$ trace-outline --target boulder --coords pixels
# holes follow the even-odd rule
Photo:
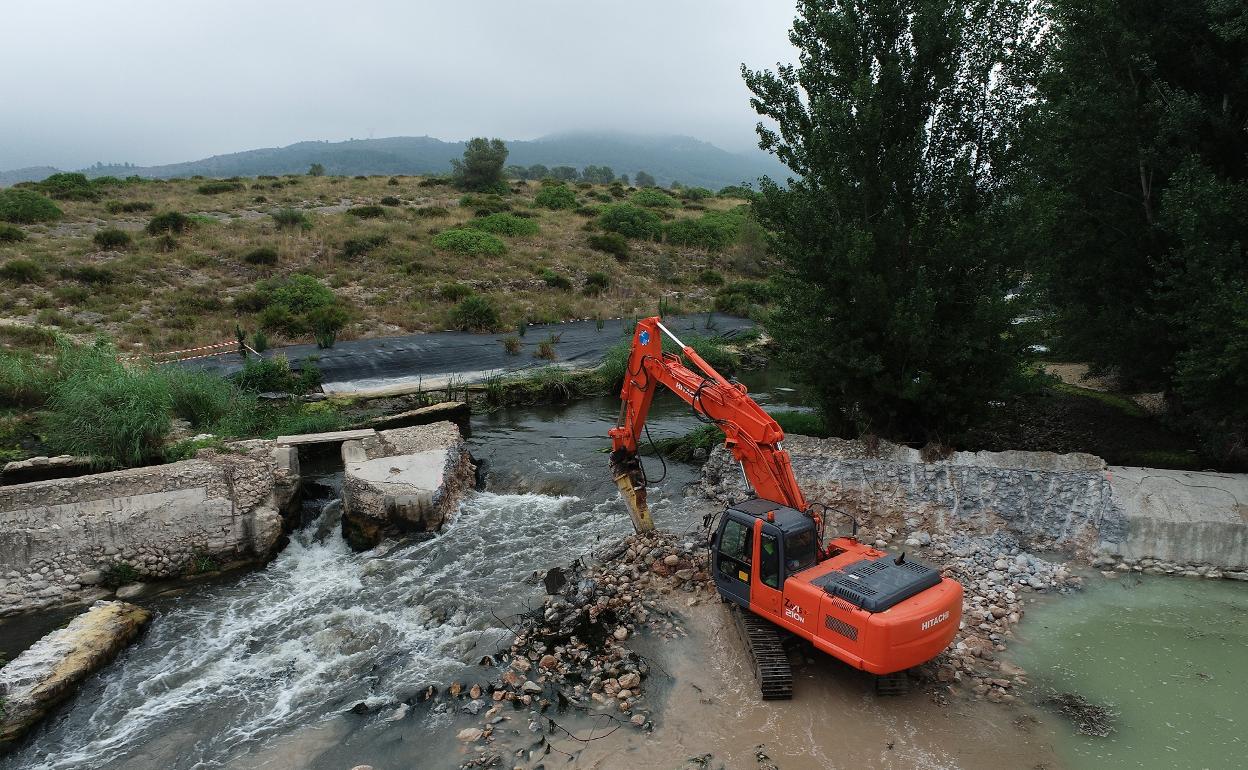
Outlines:
[[[474,467],[459,430],[450,422],[439,422],[430,425],[381,431],[361,439],[344,442],[341,449],[344,464],[343,507],[343,534],[354,549],[363,550],[374,547],[387,535],[405,532],[437,532],[474,482]]]
[[[0,752],[10,747],[54,707],[69,696],[85,678],[108,663],[135,638],[151,616],[147,610],[122,601],[101,601],[63,627],[45,636],[0,670],[0,694],[5,708],[0,713]]]

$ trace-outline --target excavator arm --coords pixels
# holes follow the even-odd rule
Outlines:
[[[725,444],[740,465],[746,481],[756,495],[805,512],[807,505],[792,473],[789,456],[783,448],[784,431],[748,394],[744,386],[724,378],[689,346],[685,345],[663,325],[659,316],[640,320],[635,329],[621,394],[621,412],[616,427],[608,431],[612,441],[611,467],[614,477],[628,506],[636,530],[643,531],[655,528],[646,501],[646,477],[636,453],[654,395],[660,387],[666,387],[691,406],[696,413],[719,427],[725,435]],[[663,352],[661,337],[667,335],[680,350],[680,355]],[[696,371],[685,365],[681,355],[695,367]]]

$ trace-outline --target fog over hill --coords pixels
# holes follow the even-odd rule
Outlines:
[[[508,165],[566,165],[581,168],[587,165],[610,166],[617,174],[651,173],[661,185],[673,182],[714,188],[746,182],[753,184],[763,174],[783,181],[788,172],[776,159],[760,151],[736,154],[687,136],[657,136],[621,133],[570,132],[527,141],[508,141]],[[107,175],[167,178],[199,175],[217,177],[304,173],[312,163],[321,163],[330,175],[433,174],[449,172],[451,159],[462,156],[465,142],[450,142],[428,137],[392,137],[331,142],[303,141],[285,147],[250,150],[160,166],[98,165],[82,170],[93,176]],[[58,170],[48,166],[0,172],[0,185],[42,179]]]

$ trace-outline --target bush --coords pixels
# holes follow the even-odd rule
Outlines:
[[[243,369],[232,377],[234,385],[241,390],[254,393],[273,392],[302,394],[319,384],[320,373],[310,361],[305,362],[302,372],[292,371],[288,359],[283,355],[279,354],[267,359],[260,357],[249,357],[244,363]]]
[[[307,230],[312,228],[312,223],[304,213],[295,209],[289,208],[284,208],[271,213],[272,217],[279,229],[292,229],[297,228]]]
[[[522,343],[520,338],[515,335],[509,335],[502,340],[505,352],[509,355],[519,355],[522,349]]]
[[[703,187],[694,187],[681,190],[681,196],[684,200],[693,201],[701,201],[715,196],[715,193],[708,189]]]
[[[93,239],[94,243],[101,249],[114,251],[123,249],[129,246],[132,240],[130,234],[122,230],[115,228],[108,228],[94,233]]]
[[[27,238],[25,232],[16,226],[7,224],[0,224],[0,243],[14,243],[23,241]]]
[[[696,279],[699,284],[710,286],[719,286],[723,285],[724,281],[723,275],[713,269],[704,269],[698,273]]]
[[[610,254],[620,261],[627,261],[629,257],[629,246],[627,241],[623,236],[613,233],[597,234],[589,236],[588,241],[590,248]]]
[[[226,415],[234,405],[235,389],[228,381],[211,374],[190,371],[175,366],[158,369],[169,389],[171,408],[175,415],[186,420],[195,428],[203,428],[211,425]]]
[[[683,219],[667,223],[663,229],[667,242],[676,245],[700,247],[713,251],[722,250],[737,240],[744,216],[734,212],[709,212],[696,219]]]
[[[155,206],[151,202],[143,201],[109,201],[105,203],[105,209],[110,213],[127,213],[144,212],[152,210]]]
[[[597,221],[599,227],[609,232],[614,232],[629,238],[654,239],[660,235],[662,227],[661,219],[653,211],[630,204],[614,204],[604,208]]]
[[[59,173],[50,176],[33,186],[39,191],[54,198],[64,200],[96,200],[99,196],[99,188],[108,184],[108,180],[96,180],[95,184],[82,173]]]
[[[506,253],[506,246],[501,240],[485,232],[473,229],[456,228],[443,231],[434,237],[432,243],[437,248],[462,254],[478,256],[498,256]]]
[[[365,205],[347,209],[345,213],[352,216],[363,219],[378,218],[383,217],[386,213],[383,207],[376,205]]]
[[[343,249],[343,258],[349,259],[367,254],[376,249],[387,244],[389,239],[386,235],[378,234],[360,238],[350,239],[344,242]]]
[[[93,462],[106,467],[133,467],[160,459],[164,437],[169,433],[173,400],[168,380],[161,372],[149,367],[128,368],[119,361],[115,350],[105,343],[89,347],[63,346],[58,362],[60,378],[52,387],[43,427],[48,448],[58,453],[92,457]]]
[[[557,356],[552,340],[543,340],[539,342],[535,356],[544,360],[555,360]]]
[[[571,290],[572,284],[569,279],[555,272],[549,268],[544,268],[538,273],[548,287],[555,288],[561,290]]]
[[[449,216],[449,210],[441,206],[424,206],[413,209],[416,216],[424,218]]]
[[[426,188],[431,187],[448,185],[451,181],[444,177],[429,177],[420,180],[417,184],[417,187]]]
[[[332,348],[335,343],[338,332],[344,328],[349,319],[346,309],[340,305],[335,304],[313,308],[306,314],[307,323],[315,338],[318,348],[323,349]]]
[[[385,196],[380,199],[379,203],[384,206],[389,206],[394,207],[402,205],[402,201],[398,198],[394,196]]]
[[[488,298],[474,295],[462,300],[451,312],[450,321],[453,328],[465,331],[489,331],[499,326],[499,320],[497,312],[493,304]]]
[[[149,234],[158,235],[163,233],[170,234],[180,234],[186,232],[192,225],[191,219],[180,212],[170,211],[153,216],[146,226],[146,230]]]
[[[63,277],[98,286],[112,284],[116,277],[112,270],[106,267],[99,267],[92,265],[83,265],[76,268],[62,271]]]
[[[553,210],[568,210],[577,208],[578,204],[575,192],[568,185],[558,184],[544,186],[540,189],[535,198],[536,205]]]
[[[672,208],[679,205],[676,199],[656,188],[644,188],[633,193],[630,197],[630,201],[635,205],[651,208]]]
[[[475,293],[471,286],[460,283],[452,283],[441,286],[437,291],[438,296],[446,301],[456,302],[465,298],[471,296]]]
[[[530,219],[507,213],[497,213],[473,220],[467,225],[473,228],[500,235],[515,236],[530,236],[538,234],[540,230],[538,224]]]
[[[31,190],[9,188],[0,190],[0,221],[23,224],[32,224],[57,220],[63,216],[63,212],[49,199]]]
[[[272,266],[278,263],[279,255],[275,248],[267,246],[263,246],[251,250],[243,255],[244,262],[254,265],[259,265]]]
[[[767,283],[755,281],[743,281],[730,284],[717,292],[715,298],[715,309],[721,312],[744,317],[750,317],[756,314],[758,306],[765,305],[771,302],[774,297],[774,292],[771,286]]]
[[[605,272],[591,272],[586,276],[585,293],[594,296],[600,294],[608,288],[610,284],[610,278]]]
[[[0,266],[0,278],[15,283],[22,284],[36,282],[42,275],[42,270],[36,263],[28,259],[21,258],[11,260]]]
[[[224,193],[237,191],[245,189],[244,183],[236,181],[217,180],[205,183],[197,188],[198,194],[211,195],[215,195]]]
[[[511,210],[511,204],[497,194],[464,194],[459,201],[460,208],[472,208],[476,216],[486,216],[490,214],[505,212]]]
[[[718,196],[722,198],[736,198],[740,199],[751,200],[756,197],[756,193],[748,187],[737,185],[732,186],[725,186],[718,191]]]

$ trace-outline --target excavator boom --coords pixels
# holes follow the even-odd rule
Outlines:
[[[696,413],[720,427],[726,438],[726,445],[741,467],[747,483],[756,495],[805,511],[808,506],[792,474],[788,453],[783,450],[783,429],[749,396],[744,385],[726,380],[691,347],[684,344],[654,316],[640,321],[636,327],[621,393],[621,411],[617,426],[609,431],[612,442],[612,469],[638,531],[653,529],[645,497],[645,476],[637,455],[639,441],[656,391],[664,386],[689,404]],[[665,334],[679,347],[681,354],[664,353],[661,338]],[[685,364],[682,357],[696,367],[696,371]]]

